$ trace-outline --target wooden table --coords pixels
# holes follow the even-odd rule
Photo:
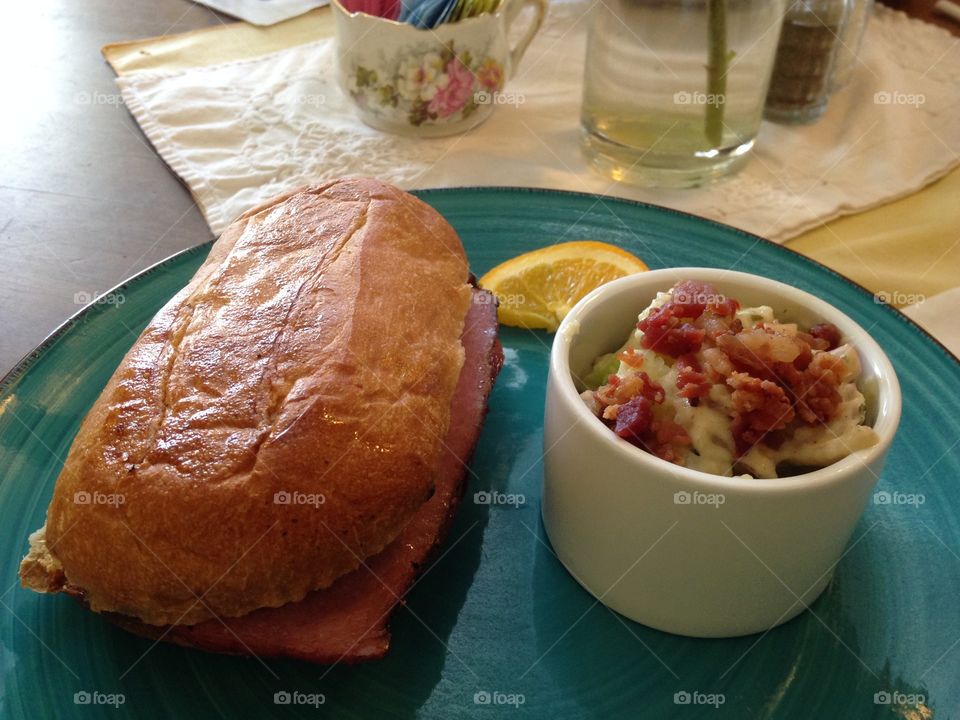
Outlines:
[[[113,73],[100,56],[100,47],[110,41],[178,32],[230,20],[206,8],[181,0],[156,0],[139,2],[45,0],[10,4],[0,47],[5,94],[0,145],[0,262],[5,278],[0,287],[0,374],[4,373],[82,305],[84,296],[105,292],[129,276],[178,251],[210,239],[211,234],[186,189],[165,166],[121,104]]]
[[[85,299],[105,291],[148,266],[180,250],[210,240],[211,234],[187,191],[166,168],[120,103],[112,73],[100,57],[99,47],[111,41],[175,33],[230,20],[206,8],[181,0],[156,0],[135,4],[106,0],[87,0],[82,3],[55,1],[10,3],[0,55],[4,72],[4,109],[0,119],[0,264],[6,276],[0,287],[0,375],[10,368],[62,322],[82,307]],[[898,7],[926,18],[934,0],[900,0]],[[943,25],[960,36],[960,25],[943,21]]]

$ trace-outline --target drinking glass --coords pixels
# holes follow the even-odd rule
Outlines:
[[[865,30],[873,10],[874,0],[852,0],[845,31],[840,37],[840,44],[835,61],[831,90],[836,91],[842,89],[848,84],[857,61]]]
[[[681,187],[697,186],[732,172],[744,163],[758,133],[784,9],[784,0],[606,0],[593,6],[589,23],[581,121],[583,150],[592,166],[615,180],[636,184]]]

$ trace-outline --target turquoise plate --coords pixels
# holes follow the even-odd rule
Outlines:
[[[896,365],[904,395],[903,420],[877,491],[888,493],[869,506],[828,589],[807,613],[766,634],[728,640],[696,640],[665,634],[625,620],[595,602],[561,567],[544,536],[539,515],[543,399],[550,335],[504,328],[506,363],[491,399],[490,410],[473,464],[475,475],[443,556],[425,574],[393,621],[393,646],[386,660],[366,665],[323,667],[294,662],[210,655],[131,637],[65,597],[43,597],[20,589],[15,575],[30,532],[42,524],[53,485],[78,424],[137,335],[159,308],[188,281],[209,250],[209,244],[175,255],[114,290],[125,301],[88,307],[63,326],[0,383],[0,579],[0,665],[3,673],[0,712],[3,718],[76,717],[212,717],[462,718],[503,716],[513,718],[947,718],[960,716],[960,454],[958,450],[960,364],[907,319],[850,282],[808,259],[737,230],[661,208],[578,194],[510,189],[457,189],[419,193],[457,227],[477,274],[518,253],[563,240],[593,238],[617,244],[643,257],[651,267],[703,265],[744,270],[791,283],[839,307],[869,329]],[[490,506],[469,501],[475,493],[491,490],[523,497],[523,504]]]

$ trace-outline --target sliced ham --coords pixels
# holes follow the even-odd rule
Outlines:
[[[238,618],[209,620],[193,626],[151,627],[127,616],[110,615],[110,620],[137,634],[211,652],[294,658],[319,663],[353,663],[384,657],[390,644],[389,618],[447,536],[464,492],[467,466],[480,433],[488,396],[504,359],[497,337],[496,302],[488,292],[476,288],[461,340],[465,350],[465,361],[459,378],[434,493],[390,546],[355,571],[337,580],[331,587],[311,593],[301,601],[276,608],[264,608]]]

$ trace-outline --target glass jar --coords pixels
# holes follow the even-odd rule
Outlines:
[[[831,90],[836,91],[842,89],[849,83],[853,70],[857,63],[864,33],[874,6],[874,0],[852,0],[844,34],[841,36],[833,73]]]
[[[593,5],[589,22],[581,120],[583,150],[592,166],[613,179],[637,184],[682,187],[696,186],[734,171],[745,161],[758,133],[784,5],[783,0],[607,0]]]
[[[782,123],[809,123],[819,118],[826,109],[831,89],[831,76],[848,16],[849,0],[792,0],[785,14],[778,45],[764,113],[765,118]]]

